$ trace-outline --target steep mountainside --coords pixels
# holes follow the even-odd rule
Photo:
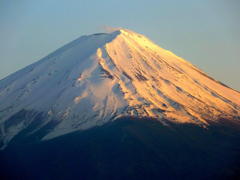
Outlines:
[[[157,180],[161,179],[176,180],[236,180],[240,179],[240,126],[233,126],[226,121],[217,124],[213,123],[208,129],[199,127],[198,125],[185,123],[181,124],[171,123],[171,128],[162,124],[158,121],[148,118],[122,118],[113,122],[83,131],[78,131],[71,133],[46,141],[38,141],[38,138],[42,136],[41,130],[34,134],[25,136],[28,132],[21,133],[15,137],[3,151],[0,151],[0,174],[1,180],[14,180],[18,179],[31,180],[50,180],[54,179],[67,180],[71,179],[96,180],[147,180]]]

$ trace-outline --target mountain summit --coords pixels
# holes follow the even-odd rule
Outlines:
[[[17,135],[27,130],[31,133],[42,131],[42,139],[49,139],[78,130],[89,129],[126,116],[137,117],[150,117],[156,119],[165,125],[172,123],[191,123],[203,127],[208,127],[212,122],[216,123],[223,118],[236,123],[240,123],[240,93],[228,87],[208,76],[190,63],[155,44],[143,35],[125,29],[121,29],[110,33],[102,33],[84,36],[66,45],[39,61],[11,75],[0,81],[0,131],[1,143],[4,147]]]

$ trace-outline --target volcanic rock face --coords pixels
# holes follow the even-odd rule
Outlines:
[[[227,119],[239,124],[240,110],[240,93],[216,81],[186,61],[170,52],[161,48],[142,35],[125,29],[121,29],[111,33],[105,33],[83,36],[61,48],[39,61],[15,73],[0,81],[0,134],[3,147],[17,135],[27,129],[32,133],[47,128],[42,139],[49,139],[78,130],[99,126],[123,116],[156,118],[165,125],[169,122],[184,123],[192,123],[206,128],[212,122],[217,123],[219,119]]]

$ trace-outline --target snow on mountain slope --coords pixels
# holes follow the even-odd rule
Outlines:
[[[16,135],[28,127],[32,122],[39,112],[44,113],[45,120],[40,122],[33,131],[40,129],[49,122],[56,122],[54,127],[49,131],[43,139],[48,139],[74,131],[93,127],[114,120],[121,116],[136,116],[141,117],[148,116],[157,118],[164,123],[163,119],[179,123],[194,123],[206,127],[210,121],[217,121],[222,118],[239,121],[240,113],[240,93],[214,80],[186,61],[170,52],[161,48],[142,35],[125,29],[121,29],[111,33],[103,33],[83,36],[63,47],[39,61],[15,73],[0,81],[0,123],[2,140],[5,145]],[[14,122],[11,117],[23,110],[31,112],[19,122]]]

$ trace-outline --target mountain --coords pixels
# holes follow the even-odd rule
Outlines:
[[[42,139],[48,139],[78,130],[86,129],[103,124],[123,116],[154,117],[160,120],[164,118],[177,123],[194,123],[207,128],[209,121],[216,121],[223,118],[236,120],[239,124],[240,108],[240,93],[229,88],[214,80],[192,65],[181,58],[176,56],[170,52],[159,47],[142,35],[122,29],[109,34],[95,34],[88,36],[83,36],[58,50],[39,61],[15,73],[0,81],[1,140],[5,145],[16,135],[28,127],[40,113],[47,118],[38,124],[33,131],[40,129],[48,123],[54,123],[50,131]],[[22,121],[16,121],[14,117],[20,115],[29,117]]]
[[[110,33],[101,33],[83,36],[59,49],[37,62],[11,75],[0,81],[0,144],[2,151],[0,155],[0,161],[6,163],[1,166],[9,176],[15,166],[22,170],[14,172],[24,179],[65,179],[83,177],[83,179],[144,179],[151,174],[153,180],[162,177],[169,179],[180,179],[203,178],[221,177],[217,170],[222,169],[225,178],[235,177],[238,170],[240,161],[234,161],[239,157],[240,143],[240,93],[215,80],[185,60],[160,47],[142,35],[125,29],[120,29]],[[117,164],[127,167],[122,171],[119,170]],[[65,170],[67,174],[56,174]],[[42,167],[45,173],[40,176]],[[75,166],[81,167],[80,172]],[[31,174],[26,169],[32,169]],[[193,172],[188,174],[189,168]],[[75,157],[78,161],[72,161]],[[121,175],[114,177],[116,173]],[[192,163],[191,159],[197,161]],[[96,176],[90,173],[95,172]],[[108,172],[109,167],[112,171]],[[37,162],[37,166],[33,167]]]

